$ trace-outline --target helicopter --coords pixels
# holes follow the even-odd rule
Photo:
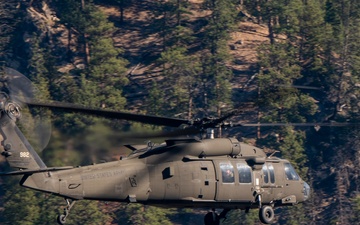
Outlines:
[[[310,197],[311,188],[297,173],[289,160],[276,157],[272,154],[268,155],[260,148],[241,142],[234,138],[213,138],[213,128],[224,127],[249,126],[259,126],[259,124],[232,124],[225,121],[238,113],[234,111],[220,118],[209,117],[201,119],[192,120],[136,114],[102,109],[97,109],[61,102],[40,102],[29,99],[23,99],[13,98],[4,92],[0,92],[0,137],[2,137],[0,151],[14,171],[0,173],[1,176],[22,175],[20,186],[63,197],[67,203],[63,214],[58,215],[57,222],[63,225],[70,214],[72,208],[78,200],[93,200],[138,203],[160,207],[205,208],[212,209],[204,217],[204,225],[219,225],[221,219],[225,219],[228,212],[234,209],[239,209],[247,211],[258,208],[260,221],[265,224],[271,224],[275,222],[274,208],[294,205],[307,201]],[[210,131],[208,137],[204,139],[196,138],[169,138],[165,142],[157,146],[150,144],[141,146],[133,145],[125,145],[133,152],[126,157],[122,157],[118,160],[99,164],[76,167],[71,166],[61,167],[47,167],[35,150],[18,127],[17,122],[21,117],[22,103],[32,107],[42,107],[69,112],[78,112],[93,115],[163,126],[178,127],[175,131],[167,132],[170,137],[200,133],[206,130]],[[214,209],[222,209],[221,214],[217,213]],[[326,124],[311,124],[317,126]]]

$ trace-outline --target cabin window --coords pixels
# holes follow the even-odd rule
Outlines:
[[[222,179],[223,183],[234,183],[234,169],[231,163],[220,163],[220,167],[222,175]]]
[[[286,163],[284,164],[285,172],[286,176],[288,180],[298,180],[300,179],[298,174],[297,174],[295,170],[290,163]]]
[[[252,176],[251,169],[247,164],[243,163],[238,163],[237,166],[238,171],[239,175],[239,182],[242,183],[252,183]]]
[[[264,164],[262,168],[263,174],[264,183],[269,183],[269,181],[268,168],[266,164]]]
[[[275,183],[275,175],[274,168],[272,164],[268,164],[268,168],[270,176],[270,181],[271,183]]]

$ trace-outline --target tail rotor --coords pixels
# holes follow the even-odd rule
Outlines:
[[[26,102],[36,98],[37,90],[30,80],[22,74],[15,70],[10,68],[4,68],[2,77],[0,80],[2,83],[2,88],[0,94],[0,109],[4,111],[11,119],[16,120],[20,122],[19,126],[28,138],[30,142],[37,151],[40,152],[46,147],[50,139],[51,133],[51,124],[49,118],[39,111],[36,111],[34,116],[27,107]]]

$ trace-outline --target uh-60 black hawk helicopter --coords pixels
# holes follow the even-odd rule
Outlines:
[[[113,201],[145,204],[166,207],[192,207],[214,209],[204,216],[204,225],[217,225],[226,215],[232,209],[248,210],[253,209],[259,209],[259,218],[265,225],[275,222],[274,207],[289,206],[306,201],[310,196],[310,187],[296,172],[288,160],[279,158],[272,155],[267,156],[262,149],[241,142],[232,138],[183,139],[169,139],[163,144],[156,146],[147,146],[143,148],[127,145],[133,152],[128,156],[119,160],[93,165],[78,167],[47,167],[19,129],[16,124],[21,115],[20,98],[1,92],[0,97],[0,121],[1,155],[5,157],[10,166],[18,170],[3,173],[0,175],[23,175],[19,185],[36,190],[64,197],[67,203],[64,214],[59,215],[58,220],[59,224],[64,224],[76,200],[90,200]],[[221,127],[229,124],[223,122],[233,116],[234,112],[220,118],[209,118],[194,120],[190,120],[134,114],[107,110],[100,110],[64,103],[40,103],[23,97],[21,101],[33,107],[46,107],[55,110],[59,110],[84,113],[111,118],[123,119],[157,125],[177,127],[185,123],[186,127],[170,132],[171,136],[198,133],[208,128]],[[10,93],[13,88],[17,95],[25,95],[10,85]],[[252,124],[233,124],[233,126],[252,126]],[[12,86],[19,82],[16,78],[12,78]],[[7,74],[18,74],[9,68]],[[215,213],[215,209],[223,209],[220,214]]]

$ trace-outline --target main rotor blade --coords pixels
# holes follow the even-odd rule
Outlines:
[[[288,88],[293,88],[302,89],[317,90],[323,90],[323,88],[319,87],[308,86],[300,85],[289,85],[280,84],[276,85],[273,85],[277,87]]]
[[[308,127],[315,126],[313,127],[319,126],[317,127],[328,126],[340,127],[349,126],[356,126],[360,125],[359,123],[351,123],[347,122],[343,123],[335,122],[330,122],[328,123],[243,123],[233,124],[229,126],[232,127],[269,127],[274,126],[272,127],[279,126],[297,126]]]
[[[46,103],[31,101],[26,101],[25,103],[33,107],[43,107],[53,109],[58,109],[67,112],[78,112],[90,115],[100,116],[101,117],[113,119],[120,119],[138,122],[155,125],[167,126],[174,127],[178,127],[183,124],[191,125],[191,121],[183,119],[180,119],[165,117],[146,115],[142,115],[109,110],[95,109],[79,105],[67,103],[58,102]]]
[[[200,129],[195,127],[187,127],[183,129],[181,129],[181,128],[170,131],[147,132],[133,133],[133,132],[122,134],[117,134],[113,136],[118,140],[123,140],[130,141],[139,139],[143,139],[164,138],[171,138],[185,136],[192,135],[196,135],[200,133],[201,133]]]

